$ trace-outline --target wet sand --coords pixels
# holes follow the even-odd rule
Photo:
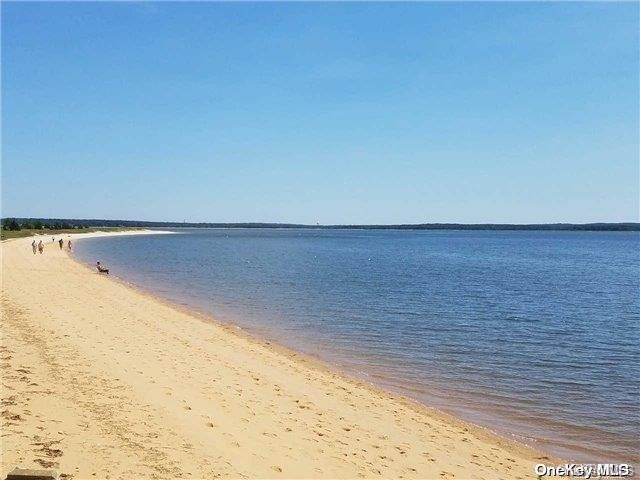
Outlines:
[[[263,341],[253,339],[129,287],[74,261],[46,236],[44,254],[31,254],[31,238],[2,241],[2,340],[0,346],[2,374],[2,478],[15,466],[26,468],[52,468],[72,478],[340,478],[503,479],[535,478],[534,464],[556,462],[528,448],[482,429],[341,375],[316,362]]]

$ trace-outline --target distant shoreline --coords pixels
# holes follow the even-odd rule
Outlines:
[[[616,223],[600,222],[579,224],[567,223],[519,224],[483,223],[472,224],[458,223],[387,224],[365,224],[361,225],[349,224],[321,225],[282,223],[242,222],[232,223],[198,222],[163,222],[128,220],[83,219],[37,218],[29,217],[2,217],[2,224],[12,219],[20,223],[27,223],[40,222],[46,224],[56,223],[95,228],[101,227],[156,228],[268,228],[291,229],[325,229],[329,230],[340,229],[367,230],[497,230],[512,231],[516,230],[533,231],[537,230],[542,231],[640,231],[640,222],[620,222]]]

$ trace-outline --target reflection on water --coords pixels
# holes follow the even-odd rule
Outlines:
[[[560,455],[580,460],[637,460],[640,413],[639,403],[640,237],[637,233],[606,232],[362,231],[227,229],[185,230],[181,235],[98,238],[78,242],[76,254],[85,262],[106,261],[118,275],[135,284],[328,361],[370,381],[471,420],[516,435]]]

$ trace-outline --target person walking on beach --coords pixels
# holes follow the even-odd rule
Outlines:
[[[60,239],[58,243],[59,243],[59,247],[61,251],[63,249],[63,245],[64,243],[63,239]]]
[[[44,246],[42,240],[40,240],[38,244],[38,250],[40,254],[43,254]]]
[[[71,251],[72,249],[72,244],[71,240],[68,240],[68,250]]]
[[[37,245],[35,241],[35,239],[33,240],[31,245],[32,245],[33,254],[35,255],[37,250]]]

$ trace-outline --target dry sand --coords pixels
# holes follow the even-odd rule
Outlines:
[[[522,446],[393,395],[380,391],[261,341],[235,334],[228,328],[199,318],[78,264],[47,237],[42,237],[46,245],[44,254],[32,255],[30,238],[2,241],[2,337],[0,352],[2,379],[2,459],[0,473],[3,477],[15,466],[26,468],[53,468],[74,479],[215,478],[344,478],[503,479],[534,478],[533,464],[550,460]]]

